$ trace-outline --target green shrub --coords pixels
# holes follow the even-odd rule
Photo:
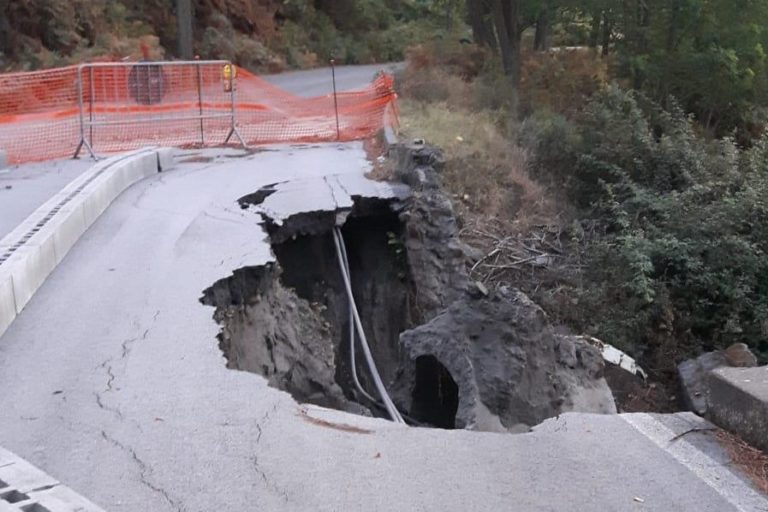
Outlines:
[[[584,223],[597,226],[587,244],[586,284],[575,293],[582,320],[580,327],[643,357],[652,368],[671,371],[677,359],[699,351],[743,341],[768,357],[768,145],[768,136],[748,150],[739,149],[732,140],[710,141],[697,135],[690,118],[678,107],[663,108],[633,93],[612,87],[597,95],[572,124],[560,117],[540,116],[525,122],[521,138],[533,151],[534,172],[564,180],[573,200],[582,207]]]

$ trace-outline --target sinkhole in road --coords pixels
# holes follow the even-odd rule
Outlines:
[[[290,392],[296,400],[361,414],[385,416],[358,338],[355,344],[354,372],[352,367],[349,304],[337,258],[332,231],[342,214],[342,232],[347,252],[353,293],[372,355],[385,386],[394,381],[407,365],[401,364],[400,333],[414,326],[416,317],[412,305],[413,288],[405,246],[403,225],[391,200],[356,198],[353,209],[342,212],[311,212],[294,215],[278,225],[264,219],[276,262],[260,267],[239,269],[232,277],[218,282],[204,292],[202,302],[215,307],[214,317],[220,325],[219,344],[230,368],[258,373],[266,378],[271,386]],[[446,369],[433,358],[415,365],[416,376],[411,395],[399,409],[415,423],[453,429],[458,401],[458,387]],[[264,195],[245,196],[261,200]],[[355,383],[355,373],[363,390]]]

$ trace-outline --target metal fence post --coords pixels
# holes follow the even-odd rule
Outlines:
[[[73,158],[77,159],[83,146],[87,148],[92,157],[96,160],[96,156],[90,143],[85,139],[85,122],[83,98],[83,93],[84,95],[82,80],[83,64],[77,67],[77,79],[76,81],[78,100],[80,131],[80,140],[73,156]],[[91,103],[92,101],[92,94],[91,96]],[[92,107],[91,109],[91,116],[92,114]]]
[[[236,107],[235,74],[236,73],[234,65],[231,63],[226,64],[230,70],[228,78],[231,101],[231,125],[230,130],[223,144],[227,144],[233,135],[236,136],[243,148],[247,149],[247,145],[237,129],[236,122]]]
[[[337,140],[341,140],[340,134],[339,113],[338,108],[337,91],[335,73],[335,59],[331,57],[330,62],[332,74],[333,90],[334,105],[336,125],[337,136]]]
[[[89,143],[92,149],[94,144],[93,129],[94,114],[95,92],[94,68],[88,65],[89,73]]]
[[[199,125],[200,123],[200,131],[201,145],[205,147],[204,124],[203,115],[202,92],[202,86],[201,65],[198,63],[195,64],[197,80],[198,103],[200,118]]]

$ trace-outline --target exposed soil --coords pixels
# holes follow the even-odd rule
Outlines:
[[[427,426],[518,432],[565,411],[615,413],[615,403],[603,376],[603,360],[593,347],[559,339],[543,311],[519,290],[503,288],[491,293],[468,277],[466,248],[460,243],[453,207],[439,186],[440,156],[433,148],[401,146],[391,154],[396,178],[410,186],[414,195],[405,202],[355,197],[351,211],[302,212],[278,223],[263,217],[276,262],[259,269],[242,269],[206,290],[202,302],[216,308],[214,318],[222,327],[218,341],[230,368],[260,373],[272,384],[291,393],[297,400],[364,414],[384,415],[382,408],[359,391],[354,381],[350,353],[350,311],[331,232],[339,222],[348,254],[353,293],[376,365],[396,405],[410,423]],[[375,390],[357,342],[354,368],[368,395]],[[271,185],[241,198],[242,207],[260,203],[280,185]]]

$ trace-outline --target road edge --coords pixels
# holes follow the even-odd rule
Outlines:
[[[4,333],[39,288],[80,238],[122,192],[137,182],[153,174],[173,168],[173,148],[148,147],[99,161],[39,207],[13,230],[0,240],[0,337]]]

